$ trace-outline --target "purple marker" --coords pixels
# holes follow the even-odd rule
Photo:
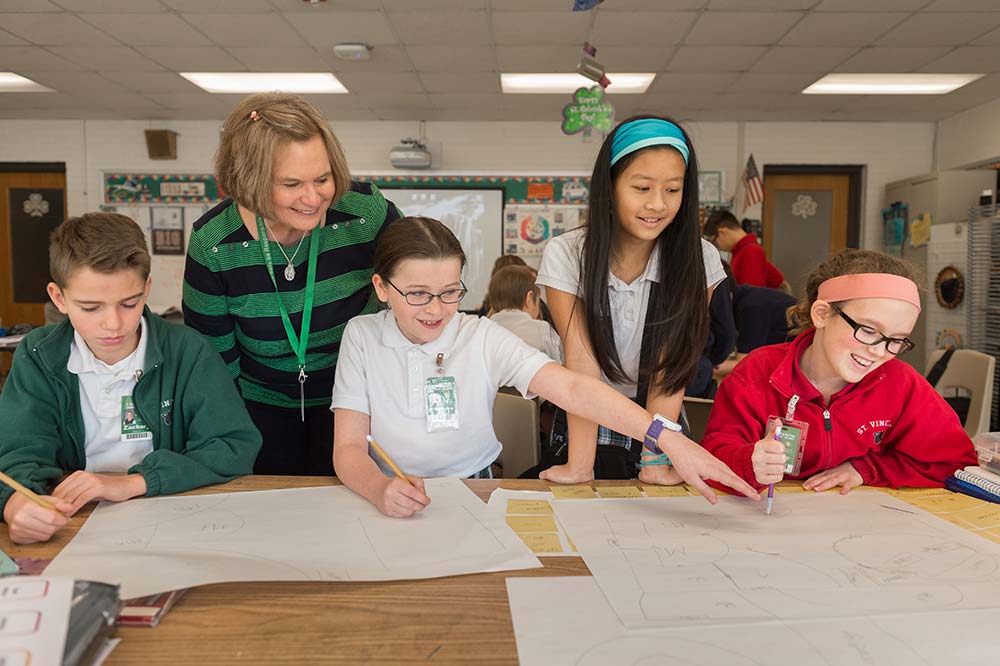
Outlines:
[[[770,515],[772,510],[774,490],[774,483],[768,485],[766,514]],[[781,441],[780,436],[780,425],[775,427],[773,436],[775,441]]]

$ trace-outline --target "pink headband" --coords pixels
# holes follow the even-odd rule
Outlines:
[[[914,305],[919,311],[921,308],[919,294],[916,284],[908,278],[896,275],[879,273],[865,273],[843,275],[826,280],[819,286],[817,298],[831,303],[860,298],[889,298],[903,301]]]

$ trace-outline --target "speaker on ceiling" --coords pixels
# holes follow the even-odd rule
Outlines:
[[[144,131],[147,148],[149,158],[155,160],[173,160],[177,159],[177,155],[176,138],[178,134],[172,130],[160,129],[148,129]]]

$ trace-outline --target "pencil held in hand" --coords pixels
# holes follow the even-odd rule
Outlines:
[[[59,513],[55,506],[35,493],[31,490],[13,479],[3,472],[0,472],[0,480],[7,485],[33,502],[46,509]]]
[[[366,439],[379,457],[391,468],[395,475],[410,485],[413,485],[408,478],[381,447],[377,443],[370,435],[366,435]]]

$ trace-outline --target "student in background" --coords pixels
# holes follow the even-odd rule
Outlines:
[[[545,248],[537,283],[546,287],[547,300],[565,349],[566,367],[609,384],[618,392],[675,421],[679,419],[685,387],[693,375],[706,343],[710,289],[725,277],[716,248],[701,238],[699,226],[697,159],[690,138],[675,122],[654,116],[638,116],[620,123],[601,146],[592,173],[587,225],[551,239]],[[569,416],[566,433],[555,428],[549,450],[558,453],[568,448],[567,462],[546,468],[541,478],[566,484],[610,477],[604,466],[631,476],[640,454],[629,433],[614,432],[585,417]],[[680,483],[677,473],[648,454],[638,476],[646,483]],[[646,363],[640,363],[644,341],[651,352]],[[648,391],[640,391],[639,380],[646,380]],[[627,465],[614,465],[615,458],[625,458]]]
[[[523,267],[532,270],[523,259],[519,256],[511,254],[505,254],[498,257],[494,262],[491,272],[491,278],[501,269],[512,266]],[[488,291],[478,312],[479,316],[490,317],[494,311],[489,302],[489,294]]]
[[[788,336],[789,326],[787,315],[788,310],[797,304],[797,299],[781,290],[747,285],[736,285],[733,281],[729,264],[723,260],[724,267],[727,273],[727,284],[732,302],[732,309],[737,334],[736,341],[736,352],[733,357],[717,365],[714,375],[719,379],[730,373],[735,365],[751,351],[760,347],[785,342]]]
[[[332,475],[333,417],[328,408],[343,325],[354,316],[378,309],[370,284],[373,244],[384,227],[400,216],[374,185],[352,181],[344,155],[322,112],[300,96],[278,93],[251,95],[236,106],[224,124],[215,161],[216,177],[229,197],[196,221],[190,238],[184,276],[183,307],[185,323],[206,335],[222,356],[264,441],[254,469],[257,474],[302,475]]]
[[[717,388],[717,382],[714,376],[715,368],[728,359],[736,344],[737,333],[731,297],[732,275],[727,271],[727,280],[713,290],[709,308],[709,327],[708,340],[703,354],[699,360],[696,373],[687,386],[685,392],[686,396],[710,399],[714,398]]]
[[[713,479],[755,498],[757,494],[699,446],[668,427],[666,418],[652,415],[595,378],[568,371],[492,320],[457,313],[466,291],[461,279],[466,257],[455,235],[438,221],[419,217],[402,219],[386,229],[376,249],[373,283],[379,298],[389,304],[389,310],[352,319],[344,333],[332,401],[336,417],[334,458],[340,480],[389,516],[406,517],[424,508],[429,502],[421,477],[489,477],[490,465],[502,451],[492,427],[492,408],[499,386],[514,385],[527,399],[535,394],[640,439],[646,433],[650,447],[659,446],[670,459],[678,475],[715,500],[703,479]],[[370,456],[366,436],[370,434],[411,479],[388,477]]]
[[[202,336],[186,327],[167,323],[144,307],[150,290],[150,258],[142,229],[128,217],[107,213],[91,213],[65,221],[51,236],[49,297],[67,320],[33,330],[17,348],[13,365],[0,399],[0,469],[39,494],[54,485],[50,498],[58,511],[45,509],[5,486],[0,487],[0,504],[13,541],[20,543],[46,541],[82,506],[91,501],[122,501],[134,497],[175,493],[249,474],[261,442],[220,357]]]
[[[720,210],[714,212],[706,222],[703,233],[708,238],[721,250],[731,252],[731,265],[736,284],[775,288],[781,287],[784,278],[781,272],[767,260],[755,234],[745,232],[735,217],[730,211]]]
[[[491,278],[488,289],[487,298],[494,311],[490,318],[557,362],[562,363],[562,347],[558,335],[550,325],[541,319],[540,307],[541,303],[540,291],[535,282],[536,277],[534,272],[526,266],[509,265],[495,272]]]
[[[745,358],[721,384],[702,444],[758,488],[784,479],[784,445],[772,438],[776,423],[769,417],[783,417],[808,424],[800,471],[789,478],[804,479],[803,488],[820,492],[839,486],[843,495],[858,486],[940,486],[957,469],[977,463],[973,446],[953,410],[911,366],[894,357],[914,347],[908,338],[921,311],[915,267],[899,259],[870,250],[844,250],[820,265],[808,278],[803,301],[791,312],[798,336],[793,342],[756,349]]]

